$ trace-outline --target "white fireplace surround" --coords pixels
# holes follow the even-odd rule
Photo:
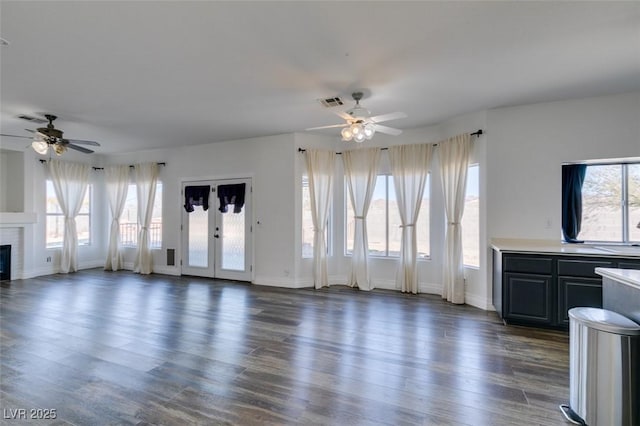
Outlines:
[[[14,212],[0,212],[0,245],[11,245],[11,280],[20,279],[24,278],[24,230],[25,226],[31,226],[36,223],[37,217],[36,213]]]
[[[23,228],[19,227],[6,228],[3,226],[0,230],[0,245],[11,245],[11,280],[19,279],[23,277],[24,261],[24,251],[23,232]]]

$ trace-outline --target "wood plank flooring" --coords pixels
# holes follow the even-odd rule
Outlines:
[[[302,425],[565,425],[557,405],[568,401],[568,333],[502,325],[495,313],[466,306],[451,305],[432,295],[408,295],[387,291],[360,292],[340,285],[321,290],[291,290],[188,277],[147,276],[96,269],[65,275],[56,275],[0,284],[0,399],[2,424],[145,425],[289,424]],[[31,419],[29,409],[56,409],[56,419],[40,420]],[[26,419],[15,418],[20,409],[25,409]]]

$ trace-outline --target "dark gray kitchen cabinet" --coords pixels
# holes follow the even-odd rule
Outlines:
[[[552,288],[552,275],[544,275],[526,274],[506,272],[504,275],[504,283],[506,287],[506,306],[504,312],[505,317],[513,320],[552,325],[552,303],[553,299]]]
[[[640,260],[633,258],[587,256],[522,252],[502,252],[494,249],[493,269],[493,301],[497,312],[504,322],[512,324],[568,329],[568,310],[577,306],[594,307],[602,307],[602,279],[594,270],[599,267],[611,268],[640,266]]]
[[[568,311],[572,308],[577,307],[592,307],[601,308],[603,299],[602,294],[602,280],[595,278],[588,278],[559,276],[557,281],[558,285],[558,303],[557,322],[568,327],[569,323]]]

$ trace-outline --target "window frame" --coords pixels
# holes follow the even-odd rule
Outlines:
[[[52,244],[48,243],[48,238],[49,234],[48,229],[48,222],[49,217],[59,217],[64,218],[64,213],[61,211],[58,213],[48,211],[48,205],[47,200],[49,197],[49,186],[50,184],[59,209],[62,210],[61,208],[51,179],[46,179],[45,184],[45,249],[58,249],[63,247],[63,242]],[[91,246],[93,241],[92,222],[92,215],[94,198],[93,195],[93,184],[89,182],[85,195],[85,199],[88,199],[88,212],[86,213],[79,212],[76,217],[84,216],[88,217],[88,231],[89,235],[88,240],[82,241],[78,240],[78,246]]]
[[[640,243],[640,240],[630,240],[629,225],[629,198],[628,189],[629,185],[628,178],[629,180],[628,165],[640,165],[640,160],[635,159],[628,161],[599,161],[580,163],[564,163],[561,165],[580,164],[584,164],[588,167],[593,166],[621,166],[620,197],[622,228],[621,241],[605,240],[591,240],[584,238],[582,240],[584,244],[613,245],[630,245]],[[569,243],[562,237],[561,239],[563,243]]]
[[[161,228],[159,245],[154,245],[152,240],[150,237],[150,250],[162,250],[163,244],[163,232],[162,232],[164,221],[164,207],[163,202],[164,184],[159,178],[156,183],[156,198],[154,204],[158,199],[158,187],[162,188],[160,196],[161,222]],[[136,217],[135,244],[125,243],[122,237],[122,214],[124,214],[124,208],[119,220],[120,230],[119,228],[121,243],[121,247],[130,249],[138,247],[137,235],[138,235],[140,228],[140,224],[138,221],[137,208],[138,210],[137,199],[136,195]],[[137,191],[137,183],[133,181],[130,181],[127,188],[127,192],[132,186],[134,191],[134,196]],[[152,213],[152,220],[153,218],[153,211]]]
[[[477,237],[478,251],[478,265],[473,265],[465,263],[464,254],[463,250],[463,267],[465,268],[479,270],[480,268],[480,215],[480,207],[478,204],[478,222],[478,234],[474,237]],[[478,171],[478,202],[480,199],[480,165],[477,161],[476,163],[470,163],[467,168],[467,178],[470,176],[469,172],[472,167],[476,167]],[[464,230],[465,228],[463,224],[462,229],[462,234],[464,238]],[[466,207],[463,216],[462,221],[464,221],[464,216],[467,212]],[[468,190],[468,183],[469,183],[467,179],[467,190]],[[465,204],[466,202],[466,193],[465,195]]]
[[[390,186],[389,178],[393,178],[392,173],[378,173],[376,176],[376,184],[379,177],[384,176],[385,188],[385,249],[384,254],[374,253],[372,254],[368,247],[368,256],[381,259],[399,259],[401,254],[393,255],[389,254],[390,240],[389,242],[390,230],[389,216],[390,208],[389,190]],[[347,177],[345,175],[344,180],[344,201],[343,218],[344,228],[343,255],[350,258],[353,254],[348,245],[348,211],[351,207]],[[427,174],[427,178],[425,186],[425,194],[428,190],[429,197],[428,199],[429,221],[425,224],[429,240],[429,253],[424,256],[417,256],[417,261],[426,261],[431,260],[431,228],[431,170]],[[420,210],[419,219],[425,219],[422,215],[423,209]],[[370,210],[367,214],[367,221]],[[397,203],[397,199],[394,201]]]
[[[301,229],[301,259],[313,259],[313,254],[309,255],[305,255],[304,250],[302,250],[302,245],[305,243],[302,239],[302,232],[304,228],[303,214],[304,210],[304,195],[303,195],[305,188],[309,188],[308,183],[308,174],[302,174],[301,183]],[[332,226],[333,206],[332,202],[329,208],[325,230],[326,252],[326,256],[332,256],[333,241],[332,236]]]

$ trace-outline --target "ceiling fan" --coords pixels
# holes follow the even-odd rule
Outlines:
[[[0,134],[1,136],[33,139],[31,146],[38,154],[44,155],[48,153],[50,147],[57,155],[61,155],[69,148],[88,154],[95,151],[78,145],[101,146],[98,142],[84,140],[70,139],[63,138],[63,131],[55,128],[52,122],[57,118],[55,115],[45,114],[45,117],[49,122],[46,127],[42,127],[35,130],[25,129],[27,131],[33,133],[33,136],[24,136],[4,134]]]
[[[404,112],[396,112],[374,116],[370,116],[370,111],[360,105],[360,101],[363,97],[363,92],[353,92],[352,96],[356,103],[354,107],[346,112],[338,111],[333,111],[347,122],[340,124],[316,127],[306,129],[307,131],[331,128],[343,128],[341,132],[342,140],[347,141],[353,140],[356,142],[361,143],[365,140],[371,139],[376,132],[396,136],[401,134],[402,130],[382,125],[378,123],[408,117]]]

